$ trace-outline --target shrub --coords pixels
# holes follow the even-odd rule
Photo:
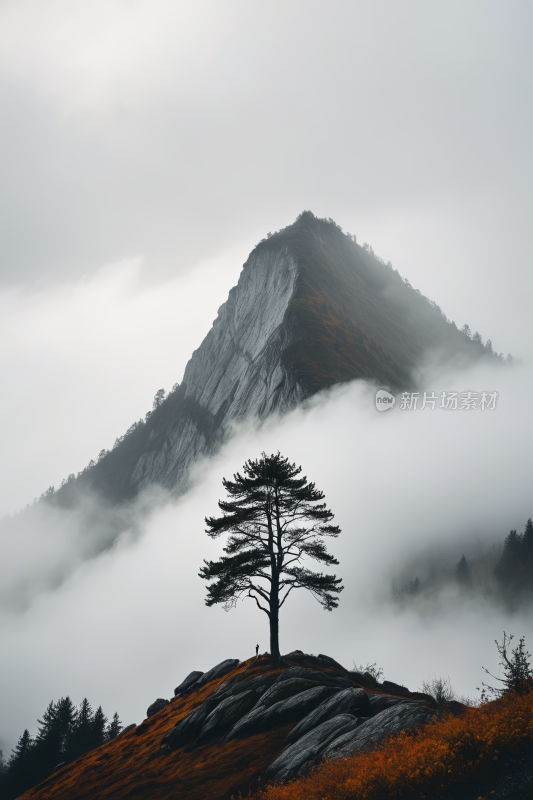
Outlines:
[[[487,775],[496,763],[521,746],[530,737],[533,724],[533,692],[524,695],[512,694],[467,710],[456,718],[447,712],[439,723],[436,719],[422,728],[414,735],[407,731],[386,740],[380,748],[368,753],[358,752],[349,758],[328,761],[307,776],[282,785],[268,786],[253,796],[258,800],[349,800],[421,800],[429,798],[435,800],[451,789],[469,785],[476,778]]]
[[[456,695],[451,685],[449,678],[444,679],[439,677],[433,677],[431,680],[422,680],[420,691],[426,694],[433,696],[438,706],[442,708],[446,703],[456,699]]]

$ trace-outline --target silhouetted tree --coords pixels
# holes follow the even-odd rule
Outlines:
[[[34,747],[34,742],[28,730],[26,728],[23,733],[19,738],[9,760],[7,767],[7,773],[5,777],[5,793],[7,797],[16,797],[28,789],[35,783],[32,766]]]
[[[118,736],[122,729],[122,723],[117,712],[115,712],[111,721],[108,725],[105,732],[105,737],[108,742]]]
[[[458,582],[461,586],[466,587],[471,584],[471,578],[470,567],[463,553],[462,557],[459,561],[456,566],[456,577]]]
[[[28,730],[23,731],[7,765],[7,770],[2,784],[0,768],[0,800],[11,800],[47,777],[60,762],[67,762],[115,737],[121,729],[121,722],[116,712],[110,725],[100,705],[94,714],[87,699],[84,699],[77,711],[70,698],[62,698],[56,703],[50,702],[41,720],[38,720],[39,729],[36,738],[32,739]]]
[[[156,393],[154,397],[152,409],[153,410],[157,409],[163,402],[165,399],[165,393],[166,395],[165,389],[159,389]]]
[[[304,477],[298,477],[302,469],[278,454],[269,457],[264,452],[259,460],[246,462],[243,468],[244,474],[236,473],[232,482],[223,478],[223,484],[229,496],[230,501],[218,501],[224,516],[206,518],[207,532],[212,539],[230,533],[224,552],[228,554],[217,561],[205,561],[199,573],[201,578],[213,582],[208,588],[206,606],[222,603],[227,611],[235,606],[238,599],[249,596],[269,618],[271,654],[274,663],[279,663],[279,611],[293,590],[301,588],[309,590],[326,611],[338,607],[337,594],[342,590],[341,579],[312,571],[301,565],[303,560],[310,558],[329,566],[339,564],[326,550],[323,537],[338,537],[340,528],[329,524],[334,516],[322,501],[325,495]]]
[[[511,586],[515,579],[522,560],[522,538],[514,528],[509,532],[504,541],[502,554],[495,568],[494,572],[497,579],[503,584],[507,586]]]
[[[99,706],[94,714],[92,726],[92,742],[90,748],[91,749],[98,747],[106,741],[106,728],[108,720],[103,711],[101,706]]]
[[[533,522],[530,517],[527,521],[524,531],[522,539],[523,550],[526,558],[533,558]]]
[[[502,643],[495,642],[500,658],[500,665],[503,669],[504,677],[499,679],[483,667],[484,671],[493,678],[503,683],[505,687],[498,689],[483,683],[490,693],[500,696],[513,692],[521,695],[533,690],[533,671],[530,666],[529,661],[531,654],[525,650],[525,638],[521,637],[518,645],[509,655],[509,651],[514,635],[507,635],[504,630]]]
[[[65,755],[65,759],[70,761],[94,747],[94,717],[91,706],[87,698],[84,698],[77,711],[71,734],[68,741]]]
[[[464,324],[460,331],[470,338],[472,337],[470,326],[469,328],[468,324]]]
[[[50,702],[43,716],[42,720],[38,720],[39,728],[35,741],[32,757],[32,771],[34,783],[43,780],[58,763],[64,760],[66,748],[70,737],[75,716],[75,709],[69,697],[59,699],[58,703]]]

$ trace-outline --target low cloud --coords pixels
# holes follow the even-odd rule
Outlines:
[[[251,603],[242,602],[230,613],[204,606],[205,586],[197,574],[203,559],[220,554],[223,541],[212,542],[204,533],[203,517],[217,512],[217,500],[223,496],[221,478],[241,469],[245,460],[278,450],[302,466],[305,474],[323,490],[343,533],[332,545],[345,586],[339,609],[329,616],[304,592],[294,598],[281,616],[281,649],[328,653],[347,666],[376,660],[387,677],[415,689],[422,679],[435,675],[449,676],[455,689],[473,695],[482,678],[481,664],[497,670],[494,642],[503,629],[532,638],[532,624],[525,613],[509,614],[474,597],[466,602],[447,589],[427,613],[390,606],[392,578],[424,549],[446,545],[460,555],[464,541],[493,542],[531,516],[528,463],[533,434],[529,418],[532,377],[530,368],[479,369],[443,376],[431,390],[498,390],[499,402],[496,411],[471,412],[430,410],[376,412],[374,405],[374,387],[361,381],[338,387],[312,400],[307,407],[259,426],[241,427],[219,455],[197,467],[195,487],[184,497],[153,509],[138,523],[139,535],[130,529],[110,549],[87,561],[81,538],[70,542],[65,531],[51,541],[48,563],[40,561],[43,576],[63,559],[72,557],[69,575],[59,587],[38,592],[24,611],[5,606],[0,614],[4,712],[0,737],[6,750],[25,727],[31,728],[49,700],[69,693],[76,703],[85,695],[111,713],[117,708],[125,724],[143,719],[147,707],[157,696],[170,697],[174,687],[192,669],[206,669],[226,657],[248,658],[258,641],[262,650],[268,649],[267,619]],[[30,571],[38,586],[38,552]],[[12,570],[28,570],[23,558]]]

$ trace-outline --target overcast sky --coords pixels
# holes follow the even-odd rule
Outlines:
[[[210,0],[0,0],[0,358],[2,395],[0,475],[0,514],[10,513],[85,464],[149,409],[155,390],[180,381],[186,361],[206,333],[254,244],[267,233],[291,223],[303,208],[331,218],[387,260],[460,325],[466,322],[500,351],[524,358],[526,376],[532,353],[531,184],[532,9],[530,2],[481,0],[349,2]],[[37,618],[69,596],[52,594],[38,606],[35,618],[10,617],[14,659],[4,676],[26,673],[17,698],[35,681],[33,656],[46,629]],[[51,691],[70,692],[49,681],[28,700],[24,721],[12,712],[14,731],[0,731],[7,744],[43,711]],[[519,450],[528,415],[516,416],[511,442]],[[77,602],[83,606],[95,587],[81,578]],[[83,691],[100,703],[103,677],[92,692],[88,676]],[[200,551],[191,555],[194,576]],[[132,621],[129,648],[138,629]]]

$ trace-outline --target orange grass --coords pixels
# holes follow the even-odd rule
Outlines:
[[[159,751],[163,735],[203,702],[220,684],[233,675],[246,670],[249,677],[259,673],[283,671],[274,669],[262,660],[251,659],[242,663],[232,672],[220,679],[212,681],[202,689],[171,703],[147,721],[147,730],[139,735],[134,730],[80,757],[21,796],[25,800],[119,800],[125,798],[148,798],[152,800],[218,800],[240,789],[246,790],[253,779],[261,773],[283,748],[285,739],[291,725],[282,726],[271,732],[241,740],[236,739],[223,746],[218,741],[187,751],[186,747],[169,754]]]
[[[486,775],[504,754],[518,750],[533,733],[533,693],[522,697],[514,695],[468,710],[461,716],[446,715],[441,722],[434,721],[421,728],[415,735],[404,732],[387,740],[379,749],[368,753],[358,753],[349,758],[329,761],[306,777],[295,780],[285,785],[269,786],[253,795],[258,800],[398,800],[402,798],[437,798],[447,789],[467,784],[481,774]]]
[[[139,798],[151,800],[221,800],[248,788],[285,747],[285,738],[295,723],[280,726],[269,732],[224,743],[216,739],[204,745],[190,749],[182,748],[169,754],[159,750],[163,735],[203,702],[222,683],[233,675],[245,671],[247,679],[258,674],[283,672],[283,668],[273,668],[269,658],[254,658],[239,664],[234,671],[185,697],[175,700],[149,719],[143,728],[134,730],[76,759],[21,796],[25,800],[122,800],[128,798]],[[321,668],[325,676],[337,677],[345,671],[334,667]],[[316,663],[308,663],[304,659],[299,665],[316,667]]]

